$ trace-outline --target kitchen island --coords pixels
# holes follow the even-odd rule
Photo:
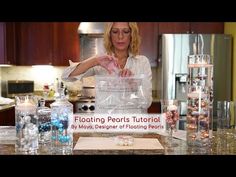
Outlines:
[[[164,148],[163,154],[166,155],[199,155],[197,154],[204,155],[211,155],[232,154],[236,154],[235,142],[234,140],[234,144],[226,145],[226,149],[222,149],[222,147],[219,147],[219,143],[216,136],[213,136],[212,141],[212,146],[207,149],[204,153],[197,148],[191,148],[187,146],[186,141],[179,139],[174,138],[174,143],[178,143],[178,146],[173,148],[168,148],[165,142],[166,142],[167,137],[163,135],[157,134],[151,134],[133,134],[131,135],[137,138],[151,138],[158,139],[161,144]],[[15,126],[0,126],[0,155],[13,155],[20,154],[15,151],[15,140],[16,142],[15,133]],[[107,151],[97,150],[90,151],[73,151],[72,155],[153,155],[160,154],[153,151],[142,150],[130,151],[119,151],[111,150]],[[74,133],[74,147],[80,137],[107,137],[112,136],[111,134],[93,133]],[[50,150],[49,152],[49,147],[45,146],[40,146],[37,155],[51,155]]]

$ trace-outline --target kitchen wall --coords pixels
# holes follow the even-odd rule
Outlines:
[[[233,37],[233,50],[232,48],[233,54],[233,68],[235,68],[231,71],[233,71],[232,76],[232,83],[233,81],[232,85],[233,89],[232,87],[233,93],[233,100],[236,101],[236,70],[235,72],[236,66],[236,23],[234,22],[226,22],[224,26],[225,35],[226,34],[231,34]]]

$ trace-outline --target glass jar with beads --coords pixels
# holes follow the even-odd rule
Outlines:
[[[59,87],[58,92],[59,90],[59,96],[57,97],[55,102],[54,102],[50,105],[51,109],[51,149],[53,154],[70,154],[72,153],[73,145],[73,132],[71,128],[71,126],[73,119],[73,104],[69,102],[66,98],[64,94],[64,89]]]
[[[38,101],[38,106],[36,111],[37,119],[38,117],[38,122],[39,140],[39,144],[46,145],[50,144],[51,140],[51,110],[50,108],[45,106],[45,100],[43,98]]]

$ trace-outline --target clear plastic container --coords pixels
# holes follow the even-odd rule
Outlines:
[[[55,102],[54,102],[50,105],[51,109],[51,127],[52,125],[51,134],[51,141],[52,153],[57,154],[70,154],[72,153],[73,145],[73,132],[71,128],[71,124],[73,123],[73,106],[66,98],[64,94],[64,89],[60,88],[61,89],[58,89],[60,94],[59,97],[57,97]]]
[[[38,123],[39,139],[39,143],[42,144],[49,144],[51,141],[51,109],[45,106],[45,101],[44,99],[40,99],[39,102],[39,106],[36,111],[36,114],[38,119]]]
[[[142,113],[146,111],[145,109],[147,104],[148,104],[144,94],[143,78],[133,77],[114,77],[96,76],[96,100],[95,104],[97,114],[98,113],[110,113],[108,114],[115,113]]]
[[[15,147],[16,148],[16,152],[33,153],[37,153],[38,147],[38,134],[37,119],[36,112],[37,104],[37,100],[34,96],[30,96],[26,95],[28,96],[17,96],[15,97],[16,101],[15,113],[16,131],[16,137],[17,139]]]

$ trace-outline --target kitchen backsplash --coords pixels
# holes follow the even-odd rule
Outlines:
[[[44,84],[52,84],[54,83],[56,78],[59,78],[60,80],[60,77],[65,67],[39,67],[21,66],[15,66],[11,67],[1,68],[1,80],[5,81],[8,80],[34,80],[35,86],[34,84],[35,90],[42,90]]]
[[[1,68],[0,66],[0,81],[13,80],[34,80],[35,86],[34,84],[35,90],[35,91],[42,90],[44,84],[54,84],[57,77],[61,82],[61,77],[63,70],[67,67],[40,67],[20,66],[14,66],[12,67],[7,67]],[[156,67],[152,68],[153,77],[152,82],[153,80],[153,96],[159,98],[160,96],[160,88],[161,80],[156,76],[160,76],[160,69]],[[81,90],[82,86],[82,82],[78,81],[72,83],[70,82],[65,83],[69,89],[73,90],[77,89]],[[83,84],[87,86],[94,85],[94,77],[85,78]],[[1,86],[0,88],[0,95],[1,93]]]

